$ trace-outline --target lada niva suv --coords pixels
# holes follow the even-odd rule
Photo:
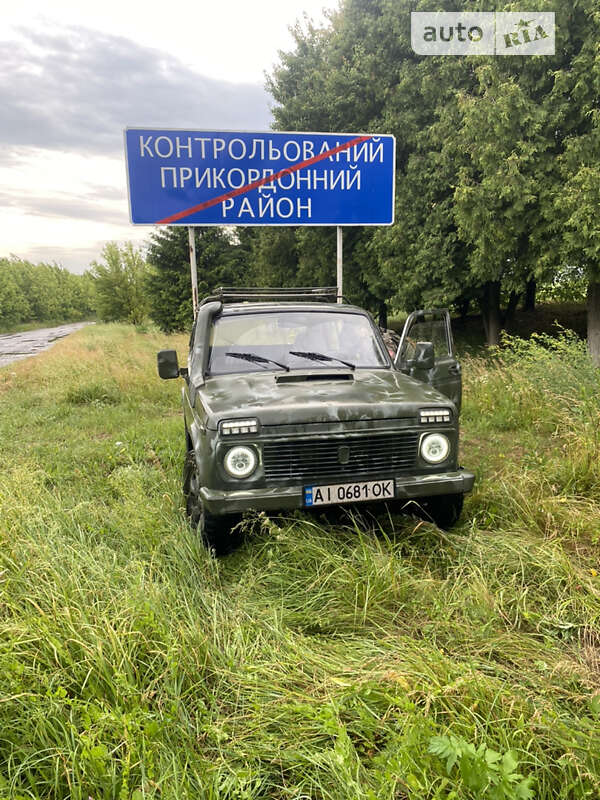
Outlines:
[[[158,353],[159,375],[166,380],[182,376],[186,450],[183,485],[187,514],[209,547],[221,553],[245,510],[319,509],[329,505],[386,502],[399,510],[415,500],[439,527],[449,528],[461,514],[464,493],[473,487],[474,475],[460,468],[458,459],[461,374],[454,352],[448,311],[417,311],[408,318],[395,354],[387,350],[380,331],[366,311],[352,304],[325,302],[327,295],[320,290],[221,289],[201,303],[193,328],[187,368],[179,368],[176,351],[168,350]]]

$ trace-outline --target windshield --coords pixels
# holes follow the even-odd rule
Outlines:
[[[389,366],[387,355],[377,340],[370,320],[364,315],[355,313],[278,311],[224,316],[216,320],[211,329],[210,350],[208,369],[211,374],[216,374],[280,370],[385,367]]]

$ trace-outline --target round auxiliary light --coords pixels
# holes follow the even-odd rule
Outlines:
[[[224,458],[224,465],[227,472],[234,478],[245,478],[253,473],[257,465],[257,456],[255,450],[251,448],[243,446],[238,446],[228,450]]]
[[[421,455],[425,461],[433,464],[437,464],[443,462],[447,458],[450,451],[450,443],[448,438],[442,434],[438,433],[434,433],[424,436],[421,443]]]

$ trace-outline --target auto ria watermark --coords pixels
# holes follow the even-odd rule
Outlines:
[[[411,12],[411,42],[414,52],[420,55],[555,55],[555,12]]]

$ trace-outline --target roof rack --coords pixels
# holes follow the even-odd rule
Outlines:
[[[264,288],[258,287],[219,287],[214,289],[211,295],[203,299],[201,304],[219,299],[223,303],[229,302],[267,300],[279,300],[308,299],[320,301],[335,301],[340,297],[344,302],[348,302],[344,296],[338,294],[338,287],[268,287]]]

